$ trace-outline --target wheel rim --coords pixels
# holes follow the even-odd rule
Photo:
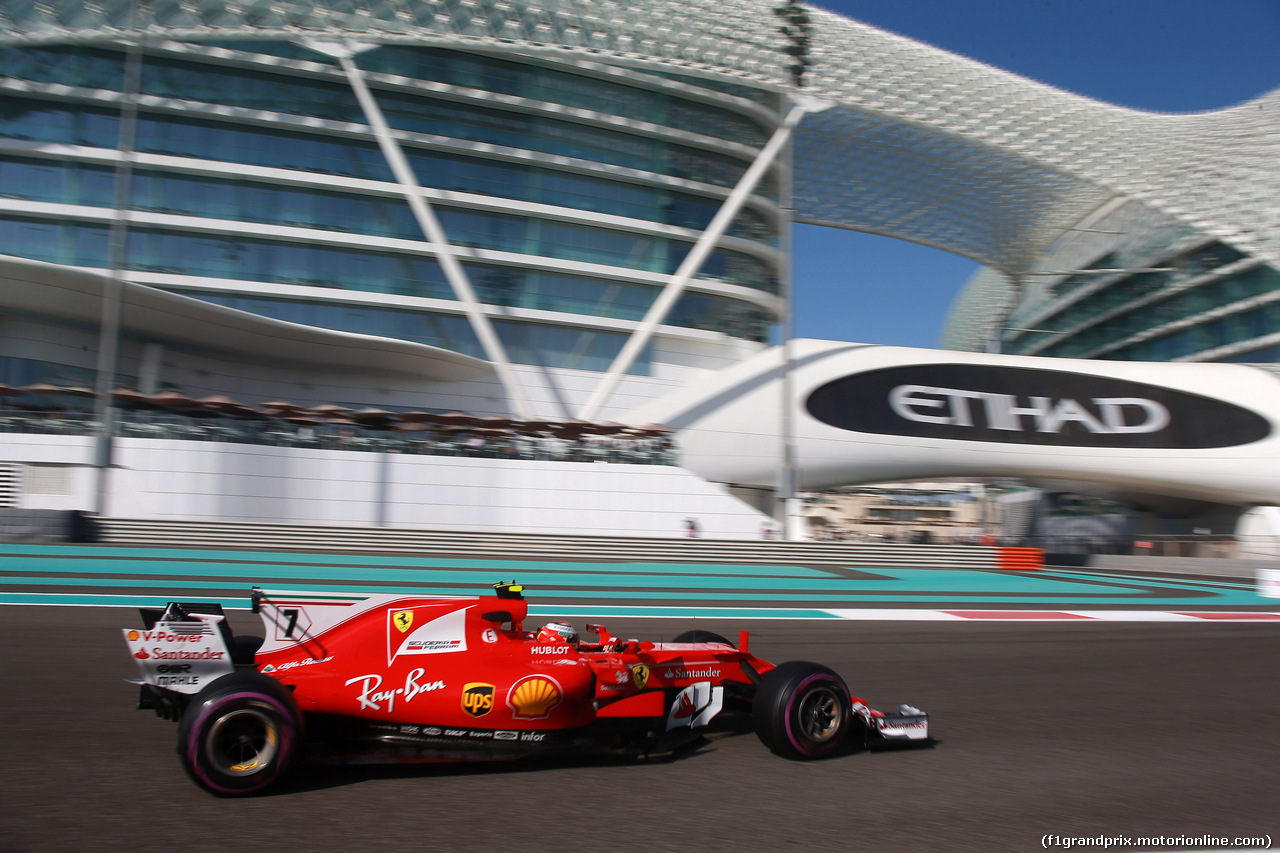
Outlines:
[[[838,736],[841,731],[844,717],[842,698],[835,689],[827,687],[817,687],[810,691],[802,698],[798,710],[798,719],[800,731],[807,740],[814,743],[822,743]]]
[[[210,728],[205,741],[205,751],[212,764],[222,773],[229,776],[246,777],[262,772],[271,766],[279,750],[279,738],[277,726],[271,718],[260,710],[250,708],[236,710],[219,716]]]

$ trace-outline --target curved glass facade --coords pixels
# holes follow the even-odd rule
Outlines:
[[[1054,252],[1023,280],[1018,300],[1005,322],[1000,341],[1002,352],[1028,355],[1134,361],[1220,361],[1263,362],[1271,360],[1280,330],[1280,270],[1223,241],[1207,239],[1130,201],[1072,237],[1063,238]]]
[[[625,78],[567,62],[525,61],[437,48],[385,45],[358,56],[359,65],[419,184],[425,190],[481,301],[503,310],[491,316],[512,362],[591,370],[604,370],[627,337],[615,321],[639,322],[778,121],[772,98],[680,77],[628,73]],[[480,356],[479,344],[344,75],[332,59],[287,42],[222,42],[149,50],[141,61],[126,208],[132,212],[121,265],[148,284],[247,311],[333,329],[397,337]],[[0,253],[66,265],[105,269],[116,198],[125,85],[125,54],[107,47],[65,46],[0,49]],[[665,324],[707,330],[762,343],[776,311],[781,218],[776,208],[774,174],[758,186]],[[386,306],[383,295],[421,299],[421,304]],[[648,352],[631,369],[646,374],[652,361]]]

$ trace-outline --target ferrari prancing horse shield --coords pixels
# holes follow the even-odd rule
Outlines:
[[[647,684],[650,672],[649,667],[644,664],[637,664],[631,668],[631,675],[633,683],[636,689],[643,689]]]
[[[407,632],[412,624],[414,613],[410,610],[406,610],[395,613],[392,618],[393,623],[401,633]]]

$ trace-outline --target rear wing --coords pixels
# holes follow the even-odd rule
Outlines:
[[[122,628],[124,640],[139,669],[141,678],[125,680],[150,688],[192,696],[216,678],[234,671],[235,666],[232,655],[233,640],[220,604],[171,602],[164,610],[145,608],[140,610],[144,627],[140,629]]]

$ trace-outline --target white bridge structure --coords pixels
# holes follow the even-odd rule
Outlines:
[[[821,489],[848,484],[948,478],[1016,477],[1053,488],[1096,494],[1189,519],[1219,515],[1225,508],[1280,505],[1280,374],[1259,367],[1229,364],[1142,364],[968,353],[806,340],[762,354],[723,372],[699,387],[678,392],[635,413],[636,418],[654,418],[679,430],[683,466],[708,480],[765,488],[777,483],[777,472],[790,464],[806,488]]]

